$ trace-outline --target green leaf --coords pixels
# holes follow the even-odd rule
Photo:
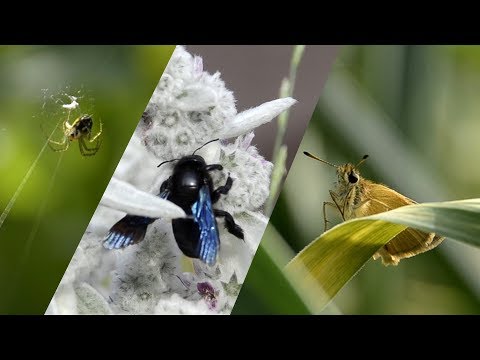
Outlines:
[[[313,292],[315,299],[315,312],[321,311],[346,283],[355,275],[374,254],[379,249],[407,227],[411,227],[427,232],[433,232],[439,235],[474,245],[480,246],[480,198],[456,201],[418,204],[406,206],[386,212],[345,222],[324,233],[305,248],[286,265],[286,274],[299,293],[306,299],[311,299]]]
[[[280,235],[276,232],[273,226],[269,223],[262,238],[262,242],[256,253],[251,266],[256,270],[249,272],[243,285],[232,312],[233,315],[256,314],[311,314],[311,311],[297,292],[293,284],[290,283],[283,270],[284,266],[292,256],[287,249],[272,249],[271,243],[280,243],[284,242]],[[272,292],[272,285],[274,289]]]

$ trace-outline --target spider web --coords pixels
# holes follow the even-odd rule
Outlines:
[[[63,129],[63,123],[68,120],[71,125],[78,117],[85,115],[90,115],[94,116],[94,98],[82,87],[79,89],[71,89],[67,87],[64,89],[56,92],[52,92],[47,89],[43,89],[43,102],[40,113],[37,117],[42,132],[46,139],[50,138],[53,141],[62,143],[65,137]],[[93,132],[97,126],[98,121],[94,121],[94,127]]]
[[[93,98],[86,93],[83,88],[76,91],[72,91],[67,87],[66,89],[52,94],[48,89],[42,89],[43,101],[39,115],[33,117],[40,121],[40,127],[45,138],[45,142],[35,159],[20,183],[5,209],[0,215],[0,229],[13,206],[30,177],[43,153],[48,146],[50,140],[61,142],[64,140],[65,136],[63,129],[63,122],[68,121],[71,123],[77,118],[83,115],[88,114],[94,116],[94,105]],[[20,282],[23,275],[23,269],[29,258],[33,242],[39,229],[51,193],[53,189],[56,178],[64,154],[62,151],[59,156],[49,182],[48,188],[37,211],[33,225],[25,244],[22,256],[15,272],[15,281]]]
[[[62,126],[62,122],[66,120],[72,121],[83,113],[83,111],[90,111],[93,116],[93,98],[86,93],[83,88],[72,91],[68,86],[65,89],[55,93],[50,92],[48,89],[42,89],[43,97],[43,102],[38,117],[40,121],[40,126],[45,136],[45,142],[32,164],[29,168],[4,210],[0,215],[0,228],[1,228],[9,213],[34,170],[38,162],[48,145],[50,140],[62,142],[64,137]],[[55,171],[51,181],[54,181],[56,173]],[[38,217],[42,217],[42,212]]]

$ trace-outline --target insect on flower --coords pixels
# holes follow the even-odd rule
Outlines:
[[[52,150],[58,152],[66,151],[72,141],[77,140],[79,144],[80,153],[84,156],[91,156],[96,154],[100,147],[101,144],[102,124],[101,120],[99,123],[100,128],[97,134],[92,135],[93,119],[91,115],[82,115],[75,120],[71,125],[67,119],[62,123],[63,129],[63,137],[61,141],[55,141],[48,138],[49,145]],[[89,144],[93,144],[94,145],[89,147]]]
[[[172,228],[178,246],[185,255],[192,258],[198,258],[208,265],[214,265],[216,261],[220,243],[216,217],[223,217],[225,221],[225,228],[232,234],[243,241],[244,236],[242,228],[236,224],[231,214],[223,210],[213,209],[212,205],[218,201],[221,195],[226,195],[232,187],[233,179],[228,175],[225,185],[214,189],[210,171],[223,171],[223,166],[219,164],[213,164],[207,165],[203,157],[194,154],[204,146],[219,139],[215,139],[206,143],[194,151],[192,155],[185,156],[181,158],[162,162],[158,167],[169,162],[178,161],[173,170],[173,174],[162,183],[158,197],[169,200],[182,208],[188,216],[187,218],[172,219]],[[106,249],[118,249],[143,241],[148,225],[157,219],[141,216],[127,215],[111,228],[103,243]]]
[[[384,185],[362,178],[357,168],[368,158],[367,154],[355,165],[349,163],[337,166],[319,158],[307,152],[303,152],[307,156],[336,168],[338,180],[335,191],[329,190],[332,202],[323,202],[323,211],[325,230],[327,229],[326,206],[330,206],[338,210],[343,220],[347,220],[364,216],[372,215],[415,203],[415,201]],[[435,248],[445,239],[433,233],[427,233],[411,228],[407,228],[391,240],[374,254],[373,259],[381,258],[384,265],[396,265],[404,258],[408,258]]]

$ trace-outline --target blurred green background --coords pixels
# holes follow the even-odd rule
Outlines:
[[[343,48],[330,75],[292,166],[259,250],[259,256],[255,257],[233,313],[309,313],[308,306],[298,307],[299,299],[286,280],[270,282],[268,273],[276,274],[300,250],[323,232],[322,202],[329,200],[328,192],[335,180],[335,170],[303,156],[304,149],[336,164],[355,163],[366,153],[371,156],[361,168],[361,174],[368,179],[386,184],[405,195],[420,202],[452,200],[479,197],[480,169],[477,165],[480,152],[480,46],[349,46]],[[397,267],[384,267],[381,262],[371,260],[340,292],[324,312],[342,314],[480,314],[480,249],[447,239],[442,245],[431,251],[401,262]],[[330,211],[329,219],[339,221]]]
[[[0,170],[1,175],[0,198],[0,212],[4,209],[46,141],[40,124],[47,124],[47,129],[53,129],[58,118],[65,115],[49,101],[45,105],[44,93],[53,95],[63,92],[81,92],[85,97],[80,102],[82,111],[93,114],[95,133],[100,119],[103,123],[103,142],[97,155],[83,158],[75,141],[65,153],[54,152],[47,147],[0,230],[0,313],[43,314],[102,195],[168,61],[175,46],[0,46]],[[35,236],[28,240],[40,211],[42,215]],[[52,184],[51,180],[58,163],[58,171]]]

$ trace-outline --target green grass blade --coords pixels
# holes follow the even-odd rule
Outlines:
[[[311,314],[312,310],[299,295],[294,286],[284,274],[283,269],[288,260],[292,256],[287,249],[278,248],[278,244],[284,243],[284,241],[271,224],[269,224],[262,238],[262,242],[257,251],[251,266],[255,271],[250,271],[248,274],[232,312],[233,315],[258,314]],[[276,249],[272,249],[272,244],[277,244]]]
[[[440,235],[471,244],[480,246],[480,199],[465,200],[435,203],[429,203],[406,206],[387,212],[348,221],[336,226],[323,234],[311,243],[289,262],[286,267],[286,274],[301,296],[306,300],[310,299],[313,291],[316,295],[315,312],[319,312],[362,267],[372,256],[379,249],[407,227],[411,227]]]
[[[368,218],[390,221],[428,232],[433,232],[440,235],[477,246],[480,246],[480,199],[463,200],[434,203],[427,203],[402,207],[388,212],[377,214]]]

